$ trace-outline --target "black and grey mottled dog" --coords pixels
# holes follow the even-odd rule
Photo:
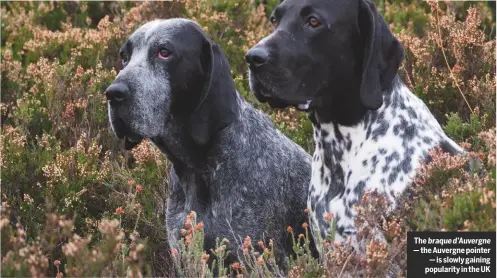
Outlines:
[[[123,138],[127,149],[132,148],[144,138],[150,138],[173,164],[168,190],[166,223],[170,246],[175,247],[186,217],[191,211],[196,211],[198,219],[205,223],[205,250],[213,249],[216,237],[229,239],[231,251],[236,250],[236,243],[247,235],[256,240],[273,239],[280,260],[291,251],[291,241],[285,227],[291,226],[296,230],[306,219],[305,210],[311,171],[311,158],[303,149],[279,132],[265,115],[245,102],[236,90],[227,60],[221,50],[194,22],[183,19],[170,19],[149,22],[134,32],[121,49],[121,55],[124,67],[112,85],[106,90],[110,122],[117,137]],[[235,251],[229,260],[234,259]]]
[[[398,194],[402,193],[415,175],[415,170],[427,156],[430,149],[439,146],[452,153],[459,153],[463,150],[443,133],[442,129],[424,103],[405,86],[398,76],[398,69],[403,57],[403,49],[372,2],[368,0],[286,0],[274,9],[271,19],[274,29],[270,35],[262,40],[247,53],[246,59],[249,64],[251,87],[260,101],[267,102],[274,107],[283,107],[291,105],[308,112],[314,127],[315,151],[313,156],[312,175],[308,204],[312,211],[311,223],[323,238],[328,235],[329,223],[323,217],[326,212],[333,212],[337,225],[337,241],[356,233],[352,206],[360,201],[364,190],[377,190],[386,194],[393,200]]]

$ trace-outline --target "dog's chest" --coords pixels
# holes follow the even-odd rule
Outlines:
[[[311,184],[308,205],[314,213],[314,224],[318,223],[322,236],[326,236],[327,224],[323,219],[326,212],[332,212],[335,218],[339,241],[341,236],[355,233],[353,204],[359,203],[364,192],[374,190],[384,193],[392,200],[405,189],[415,175],[415,170],[428,153],[440,140],[441,130],[439,126],[432,124],[431,115],[424,115],[424,107],[416,107],[417,101],[411,101],[411,108],[404,109],[385,107],[369,115],[364,122],[352,127],[341,126],[334,124],[318,124],[314,126],[315,151],[313,156]]]
[[[364,191],[377,189],[388,193],[392,191],[396,193],[403,191],[407,181],[407,176],[413,172],[418,163],[415,159],[423,157],[431,145],[415,146],[415,143],[409,145],[400,137],[387,134],[375,140],[366,139],[368,131],[364,128],[337,128],[330,124],[322,124],[320,128],[315,128],[315,137],[316,147],[313,157],[312,167],[313,171],[311,184],[314,190],[314,195],[331,200],[338,197],[347,199],[351,201],[357,201]]]

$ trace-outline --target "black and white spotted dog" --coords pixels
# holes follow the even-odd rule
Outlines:
[[[320,233],[314,236],[324,238],[329,234],[329,222],[324,220],[324,214],[331,211],[334,215],[337,226],[337,242],[356,233],[353,205],[361,200],[364,191],[375,189],[388,195],[391,200],[404,191],[415,175],[415,170],[427,156],[430,149],[439,146],[453,154],[464,151],[444,134],[443,130],[423,102],[404,85],[398,75],[398,69],[403,57],[403,49],[372,2],[368,0],[287,0],[275,8],[270,19],[274,28],[273,32],[248,51],[246,57],[250,71],[250,86],[259,100],[279,108],[291,105],[308,112],[314,127],[315,150],[312,165],[312,179],[309,192],[308,205],[312,211],[311,222]]]
[[[150,138],[173,164],[168,187],[166,222],[170,247],[176,247],[180,229],[184,228],[185,218],[192,211],[196,211],[198,220],[204,221],[205,239],[205,249],[209,250],[214,247],[216,237],[229,239],[231,243],[228,247],[232,252],[229,261],[233,261],[237,253],[237,243],[247,235],[256,240],[273,239],[276,253],[281,259],[291,251],[291,241],[286,229],[287,225],[297,229],[307,218],[304,212],[311,173],[311,158],[303,149],[279,132],[264,114],[247,104],[239,94],[232,79],[229,64],[221,50],[194,22],[184,19],[170,19],[149,22],[134,32],[122,47],[121,52],[124,67],[110,87],[106,90],[110,122],[117,137],[124,139],[126,148],[131,149],[144,138]]]

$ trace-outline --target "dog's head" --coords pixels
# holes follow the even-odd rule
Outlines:
[[[382,91],[390,85],[403,58],[403,48],[392,34],[382,16],[378,13],[374,4],[369,0],[285,0],[272,13],[270,20],[274,31],[248,51],[246,57],[250,72],[250,85],[256,96],[261,102],[267,102],[274,107],[283,107],[292,105],[305,110],[317,98],[326,98],[329,102],[345,98],[355,98],[367,109],[378,109],[382,104]],[[327,96],[322,94],[332,94]]]
[[[125,140],[125,149],[131,149],[144,138],[155,138],[167,131],[167,123],[173,116],[184,121],[184,130],[197,144],[205,144],[212,133],[226,125],[233,113],[227,113],[222,118],[212,111],[232,105],[230,96],[222,97],[216,95],[224,92],[220,87],[234,88],[227,61],[218,46],[213,43],[197,24],[191,21],[182,19],[170,19],[149,22],[135,31],[121,48],[120,52],[123,68],[105,92],[108,100],[108,111],[112,128],[117,137]]]

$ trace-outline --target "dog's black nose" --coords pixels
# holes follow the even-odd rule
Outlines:
[[[111,85],[106,89],[105,93],[107,100],[121,101],[128,97],[129,93],[129,89],[125,84],[121,83],[115,83]]]
[[[268,62],[269,58],[269,54],[268,53],[264,48],[260,47],[255,47],[257,48],[253,48],[248,51],[245,57],[246,61],[250,66],[254,66],[257,67],[262,65]]]

